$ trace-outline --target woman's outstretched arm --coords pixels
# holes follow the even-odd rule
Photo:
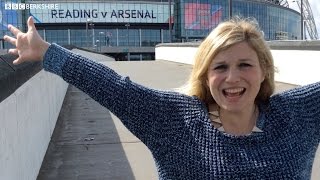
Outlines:
[[[9,52],[20,56],[15,62],[15,64],[35,60],[39,61],[43,60],[43,66],[45,70],[61,76],[64,80],[80,89],[102,105],[114,113],[126,126],[133,133],[146,144],[160,142],[163,134],[170,133],[174,130],[172,124],[180,124],[174,128],[183,127],[182,119],[177,117],[184,117],[184,113],[189,108],[194,109],[198,102],[194,98],[175,93],[156,90],[144,87],[131,81],[128,77],[121,76],[108,67],[99,63],[94,62],[80,55],[74,53],[62,47],[55,44],[50,44],[41,39],[35,28],[32,19],[28,18],[28,33],[23,33],[11,25],[9,29],[17,38],[6,36],[5,39],[17,47]]]

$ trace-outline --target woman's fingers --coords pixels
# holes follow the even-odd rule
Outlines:
[[[17,59],[12,62],[14,63],[12,64],[17,65],[21,63],[21,59],[18,57]]]
[[[11,32],[12,33],[16,36],[19,34],[17,33],[21,33],[21,31],[12,25],[8,25],[8,28]]]
[[[28,32],[31,31],[35,31],[36,29],[34,23],[33,18],[30,16],[27,21],[28,31]]]
[[[16,55],[18,55],[18,50],[16,49],[10,49],[9,48],[8,53]]]
[[[18,50],[16,49],[9,49],[8,52],[10,54],[18,55]],[[20,58],[20,57],[19,57],[13,61],[14,66],[15,65],[17,65],[23,62],[22,61]]]
[[[16,39],[7,35],[5,35],[4,38],[4,40],[10,43],[15,46],[16,46]]]

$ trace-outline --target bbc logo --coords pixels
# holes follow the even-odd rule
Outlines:
[[[5,10],[17,10],[34,9],[59,9],[59,5],[57,4],[34,4],[18,3],[5,3]]]

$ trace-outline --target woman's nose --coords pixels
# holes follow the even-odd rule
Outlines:
[[[239,82],[240,80],[240,75],[238,70],[236,69],[234,69],[230,68],[226,75],[226,82],[233,83]]]

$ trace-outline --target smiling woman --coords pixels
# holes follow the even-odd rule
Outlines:
[[[265,78],[261,85],[262,87],[255,101],[263,102],[267,102],[274,89],[274,70],[273,59],[270,50],[266,44],[261,31],[259,30],[257,22],[253,20],[243,20],[235,18],[235,19],[229,22],[225,22],[223,26],[219,26],[213,31],[207,37],[200,46],[195,58],[195,65],[187,85],[185,86],[187,94],[197,96],[207,104],[213,103],[214,99],[208,91],[207,87],[205,82],[207,78],[207,71],[211,63],[213,63],[220,52],[224,51],[230,47],[241,42],[246,42],[248,47],[247,50],[252,52],[253,50],[259,61],[259,66],[264,74]],[[238,49],[240,53],[244,49]],[[239,54],[234,54],[231,56],[236,56]],[[232,48],[235,49],[239,48]]]
[[[231,134],[242,135],[250,133],[255,127],[257,116],[255,115],[257,110],[256,105],[262,103],[267,103],[274,90],[274,67],[271,53],[264,40],[261,32],[256,21],[252,20],[242,20],[236,18],[219,26],[215,30],[210,33],[200,46],[195,59],[195,65],[186,88],[187,94],[196,96],[206,103],[210,112],[219,109],[218,113],[224,127],[225,131]]]
[[[219,24],[200,45],[192,73],[186,88],[187,94],[151,89],[138,84],[131,81],[129,77],[122,77],[113,70],[106,66],[69,51],[56,44],[50,44],[41,39],[34,25],[32,18],[28,18],[28,32],[24,33],[12,26],[8,27],[15,37],[4,36],[4,39],[16,47],[8,52],[19,56],[14,64],[30,61],[43,61],[43,66],[45,70],[60,76],[67,82],[79,88],[116,115],[128,129],[144,143],[150,150],[156,162],[160,179],[199,179],[203,180],[220,179],[297,179],[301,180],[310,179],[312,165],[317,147],[320,141],[320,82],[272,95],[274,88],[274,69],[272,56],[255,21],[250,20],[236,19]]]
[[[224,116],[224,119],[228,119],[228,121],[222,121],[225,130],[230,133],[239,135],[244,134],[248,134],[252,129],[255,124],[256,120],[252,114],[256,114],[255,100],[260,89],[261,84],[264,80],[264,74],[260,66],[259,60],[256,52],[251,48],[247,42],[241,42],[236,44],[225,50],[218,53],[212,62],[209,66],[207,74],[207,85],[212,96],[216,104],[219,108],[220,117]],[[209,111],[216,110],[209,108]]]

